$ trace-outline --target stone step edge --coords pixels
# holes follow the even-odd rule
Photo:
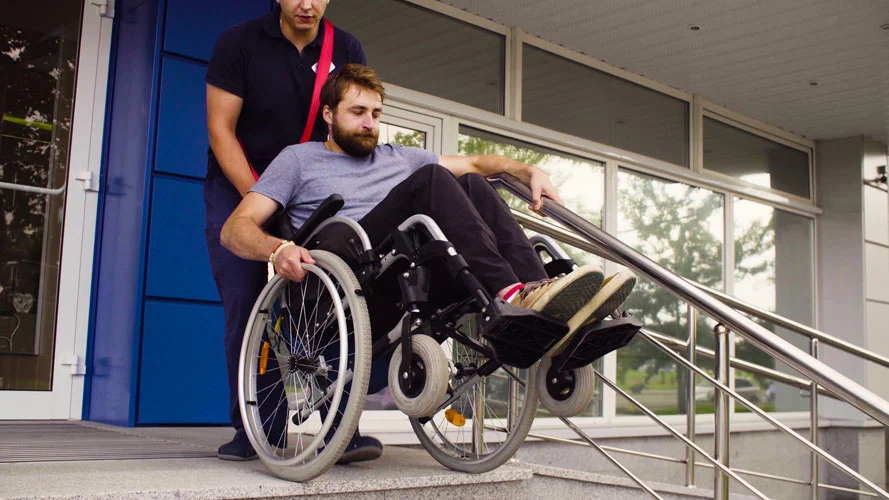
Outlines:
[[[146,490],[122,492],[66,495],[33,496],[23,497],[29,500],[141,500],[147,498],[154,500],[225,500],[233,498],[290,498],[302,496],[327,495],[346,493],[367,493],[474,485],[482,486],[518,482],[527,482],[533,479],[533,472],[527,468],[506,465],[484,474],[454,473],[419,476],[370,479],[325,481],[321,479],[305,483],[257,484],[234,487],[202,488],[185,488],[166,490]]]
[[[547,477],[620,487],[640,490],[640,493],[645,494],[636,482],[628,478],[556,467],[525,462],[513,461],[512,465],[528,468],[536,475]],[[713,491],[695,487],[688,487],[650,481],[644,481],[648,486],[657,492],[701,498],[713,498]],[[621,475],[620,471],[614,472]],[[737,498],[733,494],[731,498]]]

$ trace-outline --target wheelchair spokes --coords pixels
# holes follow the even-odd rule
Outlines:
[[[370,328],[364,300],[355,293],[359,288],[352,271],[337,257],[324,251],[314,251],[316,265],[306,265],[307,278],[299,284],[275,276],[261,294],[248,325],[242,350],[240,376],[241,410],[248,436],[262,461],[278,476],[286,479],[304,481],[321,474],[336,462],[354,431],[364,403],[370,362]],[[354,378],[354,373],[364,374]]]

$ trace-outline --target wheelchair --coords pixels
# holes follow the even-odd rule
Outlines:
[[[583,328],[558,356],[543,357],[568,331],[565,323],[491,297],[432,219],[422,214],[409,217],[374,247],[357,221],[335,215],[344,202],[337,194],[327,199],[295,234],[283,236],[310,250],[316,264],[303,264],[307,277],[299,284],[274,275],[260,294],[246,326],[239,367],[239,402],[245,430],[262,463],[276,476],[293,481],[308,481],[326,472],[337,462],[357,428],[367,393],[372,362],[389,356],[388,383],[393,402],[407,417],[422,446],[441,464],[453,470],[474,473],[491,471],[513,457],[530,430],[540,402],[554,416],[573,416],[590,405],[593,395],[592,361],[628,343],[641,326],[631,317],[618,317]],[[531,241],[552,277],[572,270],[574,264],[553,242],[537,236]],[[271,432],[274,422],[285,421],[285,431]]]

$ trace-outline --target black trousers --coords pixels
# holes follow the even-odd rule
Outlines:
[[[512,216],[505,202],[482,175],[466,174],[458,179],[447,169],[439,165],[430,164],[421,168],[391,190],[389,194],[359,222],[368,234],[373,246],[379,245],[388,233],[411,215],[420,214],[428,215],[438,224],[444,234],[468,263],[471,271],[493,295],[505,287],[517,282],[535,281],[547,278],[543,265],[521,228]]]

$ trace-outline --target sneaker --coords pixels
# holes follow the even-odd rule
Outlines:
[[[231,441],[219,447],[217,453],[219,459],[231,461],[249,461],[257,458],[257,454],[245,433],[239,430]]]
[[[605,279],[600,289],[588,303],[578,310],[574,317],[568,322],[569,328],[569,334],[555,345],[547,355],[551,356],[557,354],[566,346],[571,337],[570,333],[578,330],[582,325],[591,324],[601,320],[620,307],[629,296],[636,282],[636,275],[628,269],[624,269]]]
[[[336,463],[342,465],[358,462],[374,460],[380,457],[383,451],[383,444],[377,439],[370,436],[362,436],[356,431],[340,458]]]
[[[599,290],[603,282],[603,274],[600,268],[594,265],[588,265],[579,268],[562,277],[527,283],[517,294],[516,298],[512,300],[513,305],[530,309],[568,323],[570,336],[573,332],[570,328],[571,323],[576,319],[577,314],[595,295]]]

